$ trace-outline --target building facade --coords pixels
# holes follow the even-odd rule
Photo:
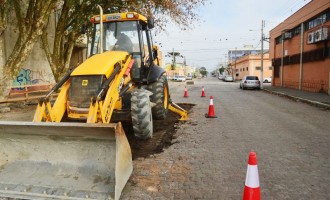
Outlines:
[[[174,78],[172,77],[179,76],[192,76],[196,75],[196,68],[185,64],[183,63],[176,63],[174,68],[172,68],[172,64],[171,63],[167,63],[165,66],[165,70],[167,75],[167,78],[170,80]]]
[[[250,55],[254,55],[261,54],[261,50],[254,49],[253,46],[246,45],[243,49],[237,49],[229,50],[228,53],[228,63],[230,63],[234,61],[236,59],[238,59],[245,56]],[[267,49],[263,51],[268,51],[268,49]]]
[[[230,62],[230,74],[234,76],[236,80],[241,80],[244,76],[249,75],[258,76],[259,80],[261,77],[261,56],[260,54],[258,55],[247,55],[240,58],[235,61]],[[269,55],[270,54],[266,53],[263,56],[263,78],[271,77],[272,75],[272,69],[271,62],[269,59]]]
[[[270,31],[270,59],[272,60],[273,72],[273,85],[313,92],[321,92],[330,94],[330,36],[330,0],[313,0]]]

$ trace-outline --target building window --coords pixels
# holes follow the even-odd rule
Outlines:
[[[269,66],[268,69],[271,70],[272,70],[272,66]]]
[[[280,36],[275,39],[275,43],[277,44],[281,43],[282,39],[282,35]]]
[[[262,67],[258,66],[254,69],[259,70],[261,70],[261,68]]]
[[[293,29],[292,34],[293,32],[293,36],[298,35],[301,33],[301,26],[300,25],[298,26],[297,27]]]
[[[243,70],[244,71],[245,71],[244,67]]]
[[[248,71],[248,67],[246,67],[246,71]]]
[[[323,24],[330,19],[329,18],[328,16],[330,11],[326,11],[328,12],[322,14],[311,20],[306,23],[306,30],[308,30]]]

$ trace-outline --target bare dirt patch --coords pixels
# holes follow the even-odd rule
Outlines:
[[[152,138],[148,140],[141,140],[134,137],[133,131],[131,128],[125,129],[132,151],[133,156],[133,160],[140,157],[146,157],[150,155],[159,153],[163,152],[164,148],[168,147],[173,144],[172,142],[175,137],[175,133],[177,128],[181,123],[185,123],[184,121],[180,121],[178,115],[169,111],[166,120],[154,120],[154,134]],[[188,111],[193,107],[193,104],[178,104],[179,106]]]
[[[14,103],[16,104],[4,105],[0,105],[2,107],[6,107],[11,109],[9,110],[11,111],[7,112],[0,113],[0,120],[3,121],[32,121],[33,119],[34,114],[37,107],[37,105],[35,104],[30,104],[18,103]]]

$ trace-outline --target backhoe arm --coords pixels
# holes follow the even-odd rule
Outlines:
[[[170,100],[170,105],[169,103],[168,109],[177,114],[181,117],[180,118],[179,120],[186,120],[190,119],[188,117],[188,112],[182,108],[178,105],[171,101]]]

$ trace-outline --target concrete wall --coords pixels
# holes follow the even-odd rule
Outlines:
[[[2,67],[5,63],[6,59],[5,59],[6,57],[4,47],[4,36],[3,38],[4,33],[0,35],[0,81],[3,77],[3,67]]]
[[[19,73],[13,81],[12,79],[12,85],[17,86],[27,84],[40,84],[53,83],[55,82],[53,74],[51,70],[44,51],[41,46],[42,45],[40,40],[38,40],[33,49],[30,55],[25,63]],[[9,23],[6,30],[4,32],[0,37],[0,68],[2,71],[3,66],[10,55],[13,49],[17,39],[18,35],[18,28],[14,25],[17,23]],[[48,28],[48,32],[49,40],[50,42],[54,38],[55,24],[55,16],[54,12],[50,19],[50,22]],[[52,45],[52,42],[49,44]]]

